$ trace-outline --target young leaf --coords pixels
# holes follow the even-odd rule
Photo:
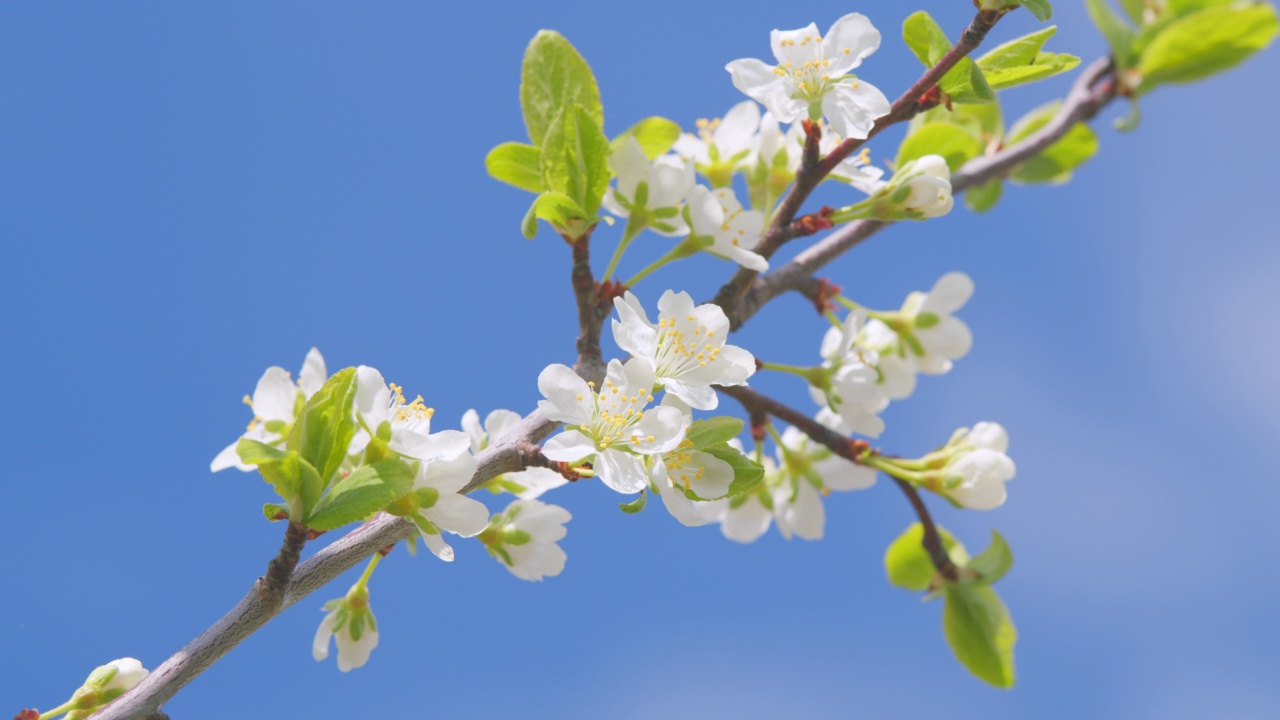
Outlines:
[[[286,501],[292,501],[298,496],[300,480],[300,459],[298,453],[289,451],[282,454],[275,459],[259,459],[255,463],[259,472],[265,481],[271,485],[279,496]],[[238,451],[244,443],[253,442],[242,439],[237,447]]]
[[[744,422],[738,418],[725,416],[693,421],[688,430],[685,438],[692,443],[694,449],[700,450],[709,446],[724,444],[729,440],[739,435],[744,427]]]
[[[1190,13],[1167,25],[1143,50],[1137,66],[1144,77],[1140,89],[1145,92],[1160,84],[1192,82],[1234,67],[1271,43],[1280,27],[1274,7],[1265,2],[1242,7],[1236,4],[1211,7]]]
[[[1013,557],[1011,551],[1002,536],[997,532],[993,530],[991,544],[981,553],[971,559],[967,566],[968,569],[976,571],[979,575],[978,583],[988,585],[994,583],[1003,577],[1013,565]]]
[[[540,149],[534,146],[515,142],[507,142],[494,147],[485,158],[485,167],[492,178],[533,193],[541,193],[545,188],[542,179],[540,164]]]
[[[389,458],[370,465],[363,466],[337,482],[316,506],[313,515],[306,520],[307,527],[317,530],[331,530],[349,523],[361,520],[407,494],[412,489],[414,473],[411,468],[399,459]]]
[[[593,118],[597,126],[603,126],[604,117],[597,84],[589,65],[571,44],[560,33],[542,29],[535,36],[526,50],[523,61],[520,93],[525,122],[533,145],[540,146],[553,120],[565,108],[578,104]]]
[[[919,11],[906,18],[903,27],[903,40],[925,67],[932,67],[951,49],[952,44],[942,29],[926,11]]]
[[[730,464],[734,470],[734,478],[726,495],[730,497],[738,495],[752,489],[758,485],[765,475],[763,467],[749,458],[741,452],[727,445],[727,444],[701,448],[702,451]]]
[[[574,237],[578,237],[577,231],[584,229],[587,221],[591,219],[585,211],[570,197],[562,193],[548,191],[537,197],[529,211],[535,219],[541,219],[550,223],[559,231],[564,231]],[[531,233],[526,225],[526,237],[533,237]],[[536,233],[536,225],[531,229]]]
[[[1143,17],[1146,4],[1146,0],[1119,0],[1120,5],[1133,23],[1139,25],[1143,23]]]
[[[995,178],[985,183],[970,189],[964,194],[966,206],[975,212],[985,212],[993,207],[999,200],[1002,195],[1003,184],[999,178]]]
[[[957,125],[939,122],[925,124],[914,130],[903,142],[899,149],[895,164],[900,169],[906,162],[928,155],[939,155],[945,158],[951,171],[955,172],[967,161],[982,154],[984,145],[970,133]]]
[[[972,103],[977,104],[995,102],[995,92],[986,79],[983,72],[972,59],[967,57],[961,59],[938,83],[939,87],[956,103]]]
[[[1026,8],[1035,18],[1043,22],[1052,18],[1052,7],[1048,0],[1022,0],[1022,6]]]
[[[1121,69],[1132,66],[1132,55],[1133,31],[1115,11],[1110,4],[1110,0],[1085,0],[1087,10],[1091,18],[1103,35],[1111,49],[1113,59]]]
[[[922,545],[923,527],[920,523],[914,523],[888,546],[884,560],[887,575],[890,583],[904,589],[920,592],[928,589],[936,573],[936,569]],[[944,547],[955,563],[961,561],[956,559],[967,557],[961,544],[957,542],[952,535],[939,526],[938,530],[943,542]]]
[[[997,687],[1010,689],[1015,681],[1013,650],[1017,634],[1007,609],[991,586],[981,585],[949,584],[944,589],[943,627],[945,636],[958,660],[977,677]]]
[[[562,194],[572,199],[587,218],[598,210],[610,177],[608,163],[609,143],[598,123],[580,105],[566,108],[553,120],[544,137],[540,161],[542,180],[548,190]]]
[[[245,438],[241,438],[238,442],[236,448],[237,454],[243,463],[250,465],[256,465],[281,460],[287,452],[261,442]]]
[[[996,90],[1049,77],[1076,67],[1080,61],[1078,57],[1066,54],[1046,53],[1041,51],[1046,41],[1056,33],[1056,25],[1044,29],[998,46],[977,60],[990,86]]]
[[[326,484],[345,458],[356,428],[352,410],[356,387],[356,368],[346,368],[332,376],[307,402],[294,424],[288,438],[287,447],[298,452],[304,460],[312,466]]]
[[[614,150],[629,136],[634,136],[650,162],[670,150],[679,137],[681,131],[679,125],[673,121],[662,117],[654,116],[640,121],[611,141],[610,146],[610,152]]]

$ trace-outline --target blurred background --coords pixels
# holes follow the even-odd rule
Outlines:
[[[1000,588],[1019,629],[1017,689],[999,692],[970,677],[954,660],[940,633],[940,605],[887,585],[882,550],[915,516],[891,483],[829,498],[824,542],[785,541],[774,531],[749,547],[728,542],[715,527],[684,529],[655,504],[638,517],[620,513],[617,494],[588,481],[546,497],[571,509],[565,573],[538,585],[514,579],[475,542],[458,542],[456,563],[395,551],[371,584],[383,640],[366,667],[345,675],[309,656],[322,602],[343,593],[357,572],[297,604],[180,693],[166,708],[178,720],[235,717],[522,717],[1275,718],[1280,711],[1275,515],[1280,493],[1270,455],[1280,414],[1280,337],[1273,89],[1280,58],[1274,51],[1199,85],[1163,88],[1144,100],[1142,127],[1127,136],[1110,129],[1117,105],[1096,122],[1103,149],[1064,187],[1010,187],[994,211],[890,228],[824,272],[866,305],[889,309],[951,269],[969,272],[979,290],[963,312],[977,343],[949,376],[923,377],[915,396],[888,409],[881,446],[905,454],[923,453],[979,419],[1004,423],[1019,470],[1003,509],[960,513],[932,499],[937,519],[976,551],[998,527],[1018,560]],[[902,19],[923,6],[955,37],[973,14],[969,2],[867,2],[851,6],[655,1],[644,3],[7,3],[0,7],[0,282],[5,476],[0,531],[0,710],[57,706],[96,664],[130,655],[153,668],[237,602],[277,549],[283,527],[263,521],[260,505],[275,498],[255,474],[209,473],[207,464],[249,421],[241,400],[269,364],[295,371],[314,344],[334,368],[369,363],[437,409],[435,428],[455,427],[465,409],[534,408],[537,374],[549,362],[572,362],[575,331],[567,246],[545,229],[531,242],[518,234],[530,196],[487,178],[481,160],[496,143],[526,139],[517,94],[522,49],[538,28],[560,29],[595,67],[611,135],[654,113],[690,127],[741,100],[722,67],[735,57],[769,57],[768,32],[863,11],[884,33],[883,46],[858,73],[893,98],[922,70],[899,39]],[[797,295],[772,303],[734,341],[775,362],[813,363],[825,322]],[[640,287],[648,304],[668,285],[708,299],[732,267],[703,255]],[[1057,2],[1058,34],[1045,49],[1098,57],[1105,47],[1077,1]],[[1008,120],[1065,92],[1075,73],[1003,93]],[[625,275],[663,253],[670,241],[646,234],[632,245]],[[761,389],[811,407],[796,379],[761,376]],[[998,25],[991,46],[1039,27],[1022,10]],[[873,162],[894,156],[900,128],[870,144]],[[598,233],[598,271],[621,228]],[[816,202],[847,203],[848,189],[829,186]]]

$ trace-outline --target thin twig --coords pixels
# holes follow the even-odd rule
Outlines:
[[[923,533],[921,545],[928,554],[935,569],[949,581],[954,582],[959,579],[959,572],[946,550],[937,527],[932,518],[917,489],[909,483],[897,478],[892,478],[908,499],[915,511],[922,525]]]

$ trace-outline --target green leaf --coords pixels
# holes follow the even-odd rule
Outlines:
[[[998,46],[977,60],[990,86],[996,90],[1049,77],[1076,67],[1080,61],[1078,57],[1066,54],[1046,53],[1041,51],[1046,41],[1056,33],[1056,25],[1044,29]]]
[[[408,465],[396,458],[389,458],[357,469],[345,478],[339,480],[317,505],[313,514],[306,521],[307,526],[316,530],[331,530],[349,523],[359,521],[380,510],[412,490],[414,473]]]
[[[1121,69],[1132,66],[1132,55],[1133,31],[1115,11],[1108,0],[1085,0],[1087,10],[1091,18],[1103,35],[1111,49],[1113,59]]]
[[[619,504],[619,508],[625,513],[632,514],[636,514],[640,512],[646,507],[647,501],[647,491],[641,490],[640,496],[632,502]]]
[[[1052,7],[1048,0],[1022,0],[1022,6],[1026,8],[1037,19],[1043,22],[1052,18]]]
[[[694,449],[700,450],[709,446],[723,444],[740,434],[744,426],[744,422],[740,418],[722,416],[693,422],[687,432],[686,437],[692,444]]]
[[[1160,84],[1192,82],[1234,67],[1271,43],[1280,27],[1274,7],[1264,2],[1242,7],[1236,4],[1211,7],[1188,14],[1165,27],[1143,51],[1136,67],[1143,75],[1140,91],[1145,92]]]
[[[726,444],[701,448],[702,451],[730,464],[734,470],[734,478],[726,495],[728,497],[739,495],[756,487],[764,477],[764,468],[736,449]]]
[[[1068,181],[1076,168],[1095,154],[1099,146],[1097,137],[1093,130],[1083,123],[1077,123],[1059,139],[1040,153],[1016,168],[1010,175],[1011,180],[1022,183],[1047,183],[1060,184]],[[1034,110],[1015,123],[1009,133],[1009,144],[1019,142],[1049,122],[1059,110],[1061,102],[1053,102]]]
[[[681,130],[678,124],[668,119],[656,116],[643,119],[621,134],[613,139],[610,144],[610,152],[614,151],[628,136],[635,137],[647,157],[651,161],[667,152],[674,144],[679,137]]]
[[[1135,24],[1142,24],[1143,20],[1143,14],[1146,4],[1145,0],[1119,0],[1121,6],[1131,21]]]
[[[352,409],[356,388],[356,368],[346,368],[332,376],[307,402],[292,427],[287,445],[290,450],[296,450],[306,462],[310,464],[326,484],[337,470],[345,458],[356,429],[356,425]]]
[[[532,237],[536,230],[536,220],[541,219],[550,223],[560,232],[564,232],[575,238],[580,236],[590,224],[594,224],[595,218],[589,216],[573,199],[562,193],[548,191],[537,197],[534,201],[526,218],[526,224],[532,216],[534,224],[531,229],[527,224],[523,227],[526,237]]]
[[[952,48],[952,44],[942,29],[926,11],[919,11],[906,18],[903,27],[903,38],[905,43],[925,66],[930,67],[934,65]]]
[[[922,124],[903,141],[894,164],[900,169],[908,162],[927,155],[939,155],[945,158],[951,171],[955,172],[967,161],[982,154],[984,147],[982,143],[966,130],[953,124],[939,122]]]
[[[242,437],[238,442],[236,448],[237,454],[243,463],[250,465],[259,465],[263,463],[278,461],[285,456],[287,452],[267,444]]]
[[[536,236],[537,230],[537,219],[538,221],[537,209],[542,199],[540,195],[539,197],[534,199],[521,222],[521,233],[527,239],[532,239]]]
[[[1004,129],[1002,113],[999,103],[976,104],[956,104],[949,109],[944,106],[938,106],[916,116],[909,125],[908,135],[915,132],[922,125],[935,122],[952,124],[964,129],[985,146],[995,139],[1003,139]]]
[[[540,165],[543,182],[547,190],[560,193],[570,198],[582,209],[583,217],[592,216],[598,210],[610,178],[610,170],[608,165],[609,143],[601,128],[585,110],[577,105],[565,109],[551,124],[546,133],[540,157]]]
[[[259,472],[265,481],[271,485],[279,496],[286,501],[292,501],[298,496],[300,481],[300,458],[297,452],[289,451],[272,460],[259,460],[256,464]],[[241,443],[247,442],[242,439]]]
[[[927,552],[922,546],[923,526],[919,523],[914,523],[888,546],[884,560],[887,575],[890,583],[898,587],[918,592],[928,590],[937,571]],[[963,545],[957,542],[952,535],[940,526],[938,530],[949,556],[959,565],[967,557]]]
[[[995,178],[983,184],[967,190],[964,196],[966,205],[975,212],[985,212],[993,207],[999,200],[1002,195],[1003,185],[1000,179]]]
[[[953,102],[962,103],[972,103],[976,104],[994,102],[996,97],[994,91],[986,79],[983,72],[971,58],[965,58],[961,59],[952,69],[945,74],[938,84],[941,89],[950,97]]]
[[[520,93],[525,122],[533,145],[541,147],[552,121],[564,110],[576,104],[582,107],[600,128],[604,123],[603,110],[595,78],[587,62],[563,36],[553,31],[540,30],[527,47],[523,60]]]
[[[1011,688],[1015,681],[1013,650],[1017,634],[1007,609],[991,586],[979,585],[949,584],[944,589],[943,631],[947,640],[960,663],[976,676],[998,688]]]
[[[972,558],[966,568],[977,572],[980,576],[977,582],[988,585],[996,582],[1004,576],[1013,565],[1013,556],[1006,542],[1000,534],[993,530],[991,543],[983,552]]]
[[[540,164],[540,149],[535,146],[513,142],[507,142],[494,147],[485,158],[485,165],[490,176],[500,181],[534,193],[541,193],[545,188],[542,178]]]
[[[270,522],[276,522],[281,520],[288,519],[288,513],[286,508],[278,504],[268,503],[263,505],[263,514]]]

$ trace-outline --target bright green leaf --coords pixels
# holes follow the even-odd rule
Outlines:
[[[982,584],[990,584],[994,583],[1003,577],[1013,565],[1013,556],[1006,542],[998,532],[992,531],[992,542],[983,552],[972,558],[966,568],[977,572],[980,576],[978,581]]]
[[[995,139],[1002,139],[1004,134],[1003,118],[999,103],[975,104],[961,104],[955,103],[950,109],[944,106],[938,106],[916,116],[909,124],[908,135],[913,134],[920,126],[934,122],[951,124],[964,129],[985,146]]]
[[[700,450],[709,446],[722,444],[739,435],[744,427],[744,422],[738,418],[725,416],[693,421],[685,436],[692,444],[694,449]]]
[[[1056,25],[1044,29],[998,46],[977,60],[990,86],[996,90],[1049,77],[1074,68],[1081,60],[1073,55],[1041,52],[1046,41],[1056,33]]]
[[[948,584],[943,591],[945,606],[943,612],[943,624],[944,634],[958,660],[977,677],[997,687],[1010,689],[1015,681],[1013,648],[1017,638],[1017,633],[1006,607],[992,588],[984,585]]]
[[[1160,84],[1192,82],[1234,67],[1271,43],[1280,27],[1274,7],[1265,2],[1242,7],[1234,4],[1212,7],[1187,14],[1164,28],[1143,50],[1137,66],[1143,77],[1140,90],[1146,91]]]
[[[749,458],[741,452],[725,444],[701,448],[702,451],[728,463],[734,470],[734,478],[726,496],[736,496],[755,488],[763,478],[764,470],[762,466]]]
[[[1037,19],[1043,22],[1052,18],[1052,7],[1048,0],[1022,0],[1022,6],[1026,8]]]
[[[278,461],[288,453],[273,446],[257,441],[242,437],[237,443],[236,450],[239,457],[244,464],[251,465],[258,465],[264,463]]]
[[[1056,34],[1057,26],[1050,26],[1043,29],[997,46],[977,60],[978,65],[989,74],[991,71],[1016,67],[1033,63],[1047,41]]]
[[[679,125],[673,121],[659,116],[654,116],[643,119],[612,140],[610,144],[611,152],[619,146],[629,135],[636,138],[640,147],[651,161],[667,152],[674,144],[679,137],[681,131]]]
[[[288,440],[287,447],[298,452],[304,460],[312,466],[326,484],[344,460],[355,432],[356,426],[352,409],[356,387],[356,368],[347,368],[331,376],[322,387],[306,403],[292,427]]]
[[[578,237],[592,219],[573,199],[562,193],[548,191],[537,197],[530,210],[536,219],[541,219],[550,223],[559,231],[565,232],[573,237]],[[533,237],[530,233],[526,232],[526,237]],[[536,226],[532,229],[536,232]]]
[[[610,177],[608,164],[609,144],[601,128],[589,114],[578,105],[567,108],[553,120],[545,135],[540,158],[541,175],[546,189],[570,197],[582,211],[582,217],[592,216],[598,210]]]
[[[540,164],[540,149],[534,146],[515,142],[507,142],[494,147],[485,158],[485,166],[491,177],[529,192],[540,193],[545,189],[542,178]]]
[[[596,80],[587,62],[563,36],[553,31],[541,30],[533,38],[524,55],[520,93],[525,122],[533,145],[541,147],[545,136],[552,122],[562,110],[575,104],[583,107],[598,127],[603,127],[604,117]]]
[[[994,91],[986,79],[983,72],[971,58],[961,58],[952,69],[945,74],[938,84],[941,89],[956,103],[972,103],[977,104],[995,102],[995,95]]]
[[[1091,18],[1103,35],[1111,49],[1112,57],[1121,69],[1132,66],[1132,56],[1133,32],[1129,25],[1119,16],[1111,5],[1109,0],[1085,0],[1087,10]]]
[[[619,504],[619,508],[625,513],[632,514],[640,513],[646,507],[647,501],[647,491],[641,490],[640,496],[632,502]]]
[[[898,587],[918,592],[927,590],[936,574],[936,570],[927,552],[922,546],[923,526],[919,523],[914,523],[888,546],[884,560],[887,575],[890,583]],[[951,534],[939,526],[938,530],[944,546],[953,561],[958,563],[967,558],[963,545],[957,542]]]
[[[1147,0],[1119,0],[1119,4],[1134,24],[1142,24],[1144,12]]]
[[[265,481],[271,485],[279,496],[286,501],[293,501],[297,496],[299,490],[300,460],[298,453],[289,451],[272,460],[260,459],[255,463],[259,472]],[[253,441],[240,440],[241,443]]]
[[[982,143],[964,129],[956,125],[938,122],[924,124],[911,133],[903,142],[899,149],[895,164],[900,169],[907,162],[928,155],[939,155],[946,159],[951,171],[955,172],[967,161],[982,154],[984,148]]]
[[[932,67],[952,48],[952,44],[942,29],[926,11],[919,11],[906,18],[903,27],[903,40],[924,66]]]
[[[1019,183],[1049,183],[1058,184],[1066,182],[1071,178],[1072,171],[1095,154],[1099,146],[1097,137],[1093,130],[1083,123],[1077,123],[1058,140],[1037,155],[1020,165],[1010,174],[1010,178]],[[1036,109],[1026,115],[1011,128],[1008,140],[1010,144],[1019,142],[1049,122],[1056,114],[1061,106],[1059,102],[1053,102]]]
[[[412,490],[414,471],[400,459],[389,458],[370,465],[363,466],[337,482],[316,506],[313,515],[306,520],[307,527],[317,530],[331,530],[349,523],[359,521],[380,510]]]
[[[983,184],[967,190],[964,195],[966,205],[975,212],[985,212],[990,209],[999,201],[1003,191],[1003,184],[998,177]]]

